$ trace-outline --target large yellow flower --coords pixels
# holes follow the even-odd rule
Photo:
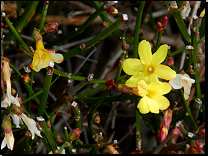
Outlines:
[[[33,57],[33,60],[30,66],[31,68],[37,72],[38,72],[43,68],[48,67],[50,61],[58,63],[61,63],[63,60],[64,59],[62,54],[55,53],[55,51],[46,50],[44,47],[42,40],[42,37],[39,32],[39,31],[40,30],[35,28],[33,34],[33,36],[36,41],[36,49],[35,53]]]
[[[150,112],[158,114],[159,112],[159,110],[164,110],[168,108],[170,104],[169,100],[165,97],[163,95],[168,93],[170,92],[172,88],[170,84],[165,82],[153,82],[148,85],[144,80],[141,80],[137,85],[137,95],[141,96],[142,97],[139,102],[137,106],[137,107],[142,114],[145,114]]]
[[[145,80],[148,84],[152,82],[159,82],[158,78],[159,78],[167,80],[174,79],[176,76],[176,72],[169,67],[161,64],[164,61],[167,54],[168,49],[167,48],[167,44],[160,46],[158,50],[152,55],[151,51],[151,47],[149,42],[145,40],[142,40],[139,45],[138,47],[138,51],[140,58],[140,60],[135,58],[129,58],[124,61],[122,65],[122,67],[125,73],[129,75],[132,75],[130,79],[127,80],[125,84],[130,87],[136,87],[138,82],[141,80]]]

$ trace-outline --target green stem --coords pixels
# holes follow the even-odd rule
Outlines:
[[[141,135],[141,121],[140,117],[141,115],[138,108],[137,107],[138,104],[140,100],[140,98],[136,98],[135,100],[135,104],[136,118],[136,150],[141,150],[141,140],[142,142]]]
[[[43,91],[41,97],[40,104],[38,109],[37,116],[38,117],[42,116],[45,110],[46,103],[48,98],[49,90],[50,90],[51,82],[53,74],[53,68],[50,75],[46,72],[45,83],[44,81]]]
[[[199,29],[200,40],[201,39],[205,36],[205,14],[202,20],[201,25]]]
[[[7,14],[4,18],[5,21],[9,27],[12,33],[12,35],[16,37],[18,41],[28,54],[31,58],[33,55],[30,50],[29,48],[23,40],[19,34],[16,30],[15,28],[11,23],[7,16]],[[8,34],[7,34],[5,38],[6,38]]]
[[[78,103],[76,107],[72,107],[75,117],[76,117],[80,120],[75,120],[75,127],[80,129],[81,131],[81,124],[80,111],[78,107]],[[78,144],[79,138],[78,136],[78,138],[74,140],[74,145]]]
[[[185,1],[179,1],[177,2],[178,8],[178,9],[182,9],[183,5]]]
[[[191,30],[191,35],[192,45],[194,48],[195,49],[191,50],[193,59],[192,61],[193,63],[194,73],[194,77],[196,82],[195,83],[195,87],[197,96],[201,101],[201,91],[199,77],[199,70],[197,66],[197,54],[198,50],[197,37],[196,32],[197,34],[197,26],[198,18],[195,20],[193,20],[193,24]]]
[[[67,142],[63,143],[59,150],[58,154],[61,154],[64,148],[68,147],[69,148],[69,152],[71,152],[68,154],[72,154],[72,151],[73,147],[71,143],[72,142]]]
[[[63,54],[64,58],[64,60],[68,59],[82,52],[87,50],[88,49],[89,49],[100,41],[107,37],[109,35],[114,31],[127,20],[122,20],[122,18],[120,18],[117,20],[111,25],[102,32],[89,41],[85,43],[85,48],[81,49],[80,50],[80,46],[78,46],[67,52]]]
[[[138,58],[138,51],[139,37],[139,33],[141,25],[142,16],[145,3],[145,1],[140,1],[138,10],[137,15],[136,23],[134,31],[134,35],[133,46],[133,56],[134,58]]]
[[[101,19],[106,22],[110,25],[112,24],[112,22],[108,17],[105,12],[102,12],[100,15]],[[112,34],[118,38],[119,40],[121,36],[124,36],[123,33],[122,34],[119,30],[115,30]],[[91,1],[91,3],[96,10],[101,6],[99,1]],[[127,43],[133,45],[133,40],[130,38],[126,36],[125,35],[125,39]]]
[[[45,1],[44,4],[42,12],[40,21],[39,25],[39,29],[42,36],[42,30],[44,26],[46,16],[49,4],[49,1]]]
[[[103,5],[100,7],[80,26],[76,32],[75,30],[55,40],[51,42],[46,44],[45,47],[48,48],[52,47],[53,45],[58,44],[62,42],[66,41],[78,35],[79,34],[80,34],[93,22],[95,18],[99,16],[104,10]]]
[[[31,69],[30,77],[30,81],[29,84],[32,89],[32,87],[33,83],[32,83],[34,75],[34,71],[35,70]],[[26,103],[26,108],[29,113],[30,113],[31,109],[30,104],[31,106],[31,100]],[[27,98],[32,96],[33,95],[29,92],[27,92]]]
[[[183,20],[181,14],[178,9],[172,9],[170,10],[175,20],[178,27],[180,33],[182,37],[182,39],[186,45],[190,44],[191,42],[191,38],[189,34],[188,33],[187,29]]]
[[[21,15],[21,1],[16,1],[17,9],[17,16],[20,17]]]
[[[41,138],[41,140],[43,143],[47,151],[48,154],[50,151],[52,151],[50,146],[49,145],[49,144],[46,139],[47,138]]]
[[[154,133],[154,130],[152,126],[147,118],[145,114],[139,114],[141,115],[144,122],[147,127]]]
[[[49,144],[51,148],[53,153],[55,153],[56,148],[57,150],[56,144],[53,138],[52,133],[51,133],[49,128],[48,128],[46,123],[44,119],[42,118],[40,119],[38,119],[38,121],[42,129],[42,131],[45,135],[46,139],[47,137],[48,143]]]
[[[167,10],[170,8],[169,3],[168,1],[162,1],[162,2]]]
[[[159,31],[158,30],[158,34],[157,41],[155,51],[157,51],[160,45],[162,33],[163,33],[163,30]]]
[[[183,90],[181,89],[179,90],[180,98],[181,96],[183,106],[185,110],[188,114],[188,118],[192,127],[195,132],[198,131],[198,127],[194,120],[192,115],[191,112],[191,111],[184,97]]]
[[[36,8],[39,2],[40,1],[29,1],[26,7],[24,12],[21,17],[14,26],[15,29],[21,32],[29,18],[32,13]],[[13,35],[13,32],[9,32],[4,39],[4,41],[15,40],[16,36],[17,35]],[[5,50],[6,49],[8,45],[3,45],[3,50]],[[26,51],[28,50],[26,49],[25,49]]]
[[[115,84],[118,83],[118,79],[120,76],[122,69],[122,65],[118,66],[118,67],[115,78],[114,77],[115,83]],[[119,62],[120,61],[123,62],[127,51],[127,49],[125,49],[124,42],[124,40],[122,40],[122,47],[124,50],[121,55],[120,58]]]

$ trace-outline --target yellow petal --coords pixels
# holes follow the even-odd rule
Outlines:
[[[147,90],[147,85],[145,81],[143,80],[139,81],[139,83],[137,85],[138,94],[142,97],[146,96]]]
[[[147,101],[150,112],[157,114],[159,113],[159,107],[157,101],[153,99],[147,97]]]
[[[142,40],[139,44],[138,49],[138,53],[140,57],[141,62],[144,64],[148,64],[152,61],[152,57],[151,46],[149,42],[145,40]]]
[[[159,82],[159,81],[156,75],[154,74],[152,74],[148,77],[147,84],[150,84],[152,82]]]
[[[152,64],[157,65],[158,65],[164,61],[166,57],[168,51],[167,47],[169,46],[166,44],[162,45],[161,45],[157,51],[153,54],[152,59]]]
[[[122,64],[122,67],[125,73],[129,75],[137,75],[138,73],[143,71],[143,65],[139,59],[131,58],[126,59]]]
[[[200,13],[199,17],[203,17],[205,14],[205,7],[201,13]]]
[[[147,102],[148,99],[145,95],[144,97],[140,99],[139,104],[138,103],[137,107],[142,114],[150,113],[149,112],[149,108]]]
[[[142,74],[136,75],[134,75],[129,78],[126,82],[125,85],[127,85],[129,87],[137,87],[137,83],[141,80],[145,80],[145,82],[148,78],[149,77],[145,75],[141,73]]]
[[[48,67],[50,61],[52,61],[51,54],[45,53],[42,55],[42,59],[41,57],[39,65],[41,69],[47,67]]]
[[[36,50],[34,56],[33,55],[33,60],[30,66],[31,68],[37,72],[39,72],[41,68],[39,67],[40,61],[41,56],[42,58],[43,52],[40,50]]]
[[[148,97],[155,97],[160,96],[166,94],[170,92],[172,88],[170,84],[165,82],[161,83],[161,82],[156,83],[155,81],[154,83],[150,83],[147,88],[147,90],[149,93]]]
[[[176,72],[169,67],[165,65],[160,65],[162,64],[158,65],[157,65],[154,70],[154,74],[159,78],[163,79],[168,80],[174,79],[176,76]]]
[[[41,39],[37,41],[36,44],[36,49],[45,49],[43,43]]]
[[[62,62],[64,58],[62,54],[57,54],[59,53],[55,54],[50,54],[50,55],[53,60],[53,62],[60,63]]]
[[[169,101],[166,97],[163,96],[159,96],[154,99],[157,101],[157,102],[160,110],[164,110],[168,108],[170,106],[170,102]]]

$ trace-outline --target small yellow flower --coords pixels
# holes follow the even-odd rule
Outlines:
[[[148,84],[152,82],[159,82],[158,78],[168,80],[172,79],[176,77],[176,72],[169,67],[161,64],[164,61],[167,54],[168,48],[167,50],[168,45],[167,44],[160,46],[158,50],[152,55],[151,51],[151,47],[149,42],[145,40],[142,40],[139,45],[138,47],[138,51],[140,58],[140,60],[135,58],[129,58],[124,61],[122,65],[122,67],[125,73],[129,75],[132,75],[130,79],[127,80],[125,84],[130,87],[136,87],[137,83],[141,80],[145,80]]]
[[[158,114],[159,112],[159,110],[164,110],[168,108],[170,104],[169,100],[165,97],[163,95],[168,93],[170,92],[172,88],[170,84],[165,82],[153,82],[148,85],[144,80],[141,80],[137,85],[137,95],[141,96],[142,97],[139,102],[137,106],[137,107],[142,114],[145,114],[150,112],[153,113]]]
[[[61,63],[63,60],[64,59],[62,54],[59,54],[55,53],[55,51],[46,50],[44,47],[42,40],[42,36],[40,34],[38,29],[34,29],[33,37],[35,38],[36,42],[36,49],[35,53],[33,57],[33,60],[30,66],[31,68],[37,72],[38,72],[43,68],[48,67],[50,61],[58,63]]]

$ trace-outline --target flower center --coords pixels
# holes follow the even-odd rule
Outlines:
[[[152,67],[148,67],[148,73],[151,74],[155,71],[154,70]]]
[[[146,93],[147,97],[149,94],[148,90]]]

